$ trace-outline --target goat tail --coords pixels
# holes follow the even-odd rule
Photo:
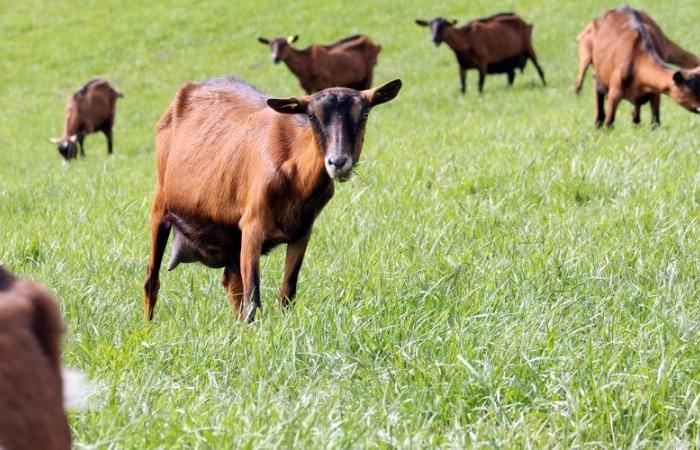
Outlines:
[[[116,97],[119,98],[124,98],[124,94],[123,93],[119,91],[115,91],[116,93]]]
[[[586,36],[592,34],[595,30],[595,22],[591,20],[577,36],[576,40],[580,43]]]

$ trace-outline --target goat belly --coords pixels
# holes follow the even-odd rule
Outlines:
[[[487,73],[495,74],[500,73],[506,73],[512,71],[516,69],[523,70],[527,62],[527,55],[522,54],[515,57],[504,60],[496,63],[488,64],[487,69]]]
[[[171,257],[166,268],[170,271],[174,269],[181,263],[188,263],[199,262],[211,268],[218,268],[227,267],[233,269],[237,268],[240,249],[240,231],[209,226],[198,229],[194,232],[191,224],[186,224],[187,234],[179,226],[183,225],[182,218],[175,223],[171,222],[173,226],[173,239]]]

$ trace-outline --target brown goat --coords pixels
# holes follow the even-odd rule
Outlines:
[[[515,78],[515,69],[523,71],[528,59],[532,60],[544,85],[546,85],[544,74],[539,64],[531,40],[533,26],[527,23],[515,13],[500,13],[489,17],[472,21],[459,28],[455,27],[457,21],[449,21],[440,17],[428,21],[419,19],[415,21],[419,26],[430,27],[433,43],[438,47],[444,40],[455,53],[458,62],[462,94],[466,93],[466,70],[476,68],[479,72],[479,92],[483,91],[486,74],[506,73],[508,77],[508,84],[512,85]]]
[[[633,122],[639,123],[641,106],[650,101],[652,112],[652,124],[660,125],[660,95],[665,94],[690,111],[696,113],[700,112],[700,68],[689,70],[675,70],[668,66],[667,61],[683,66],[697,63],[695,56],[684,51],[667,39],[654,21],[645,14],[626,6],[621,8],[607,11],[603,16],[588,23],[579,36],[580,63],[576,86],[579,90],[587,67],[591,63],[595,69],[596,127],[604,124],[608,127],[613,125],[617,109],[621,100],[626,99],[634,105]],[[606,94],[608,98],[607,111],[604,105]]]
[[[654,20],[643,11],[637,11],[641,22],[652,39],[659,39],[654,43],[661,59],[670,64],[686,69],[691,69],[700,66],[700,59],[693,54],[685,50],[666,37],[662,30]],[[579,44],[579,64],[575,87],[575,91],[577,95],[580,93],[588,67],[592,64],[592,52],[595,33],[597,25],[595,19],[587,24],[583,31],[578,35],[577,40]]]
[[[151,214],[151,254],[145,284],[144,312],[146,321],[152,319],[159,287],[159,270],[171,228],[175,235],[168,269],[172,271],[179,263],[197,261],[213,268],[224,268],[222,283],[228,294],[235,316],[240,320],[252,320],[260,304],[259,257],[281,243],[288,243],[284,279],[279,297],[283,307],[295,296],[297,279],[315,219],[334,193],[333,179],[347,180],[360,156],[367,119],[372,107],[392,100],[401,89],[401,80],[396,80],[371,90],[358,91],[347,88],[329,88],[314,95],[281,99],[271,98],[235,77],[183,85],[156,127],[157,167],[157,186]]]
[[[63,407],[62,381],[60,363],[60,343],[62,332],[62,322],[56,302],[45,290],[34,283],[17,279],[0,266],[0,448],[6,450],[69,449],[71,445],[70,431]]]
[[[284,61],[288,68],[298,79],[302,88],[308,94],[332,87],[345,87],[360,90],[369,89],[372,83],[373,72],[381,46],[376,44],[368,37],[364,35],[356,35],[345,38],[330,45],[313,45],[303,50],[297,50],[290,45],[298,39],[298,35],[288,38],[275,38],[271,40],[260,37],[258,41],[271,47],[272,59],[275,64]]]
[[[112,129],[114,123],[116,99],[124,96],[112,87],[106,80],[95,79],[88,82],[79,90],[69,97],[65,109],[65,122],[62,138],[51,138],[49,141],[57,145],[59,152],[65,162],[77,156],[79,147],[81,156],[85,156],[83,142],[86,136],[94,132],[101,131],[106,136],[109,155],[113,152]]]

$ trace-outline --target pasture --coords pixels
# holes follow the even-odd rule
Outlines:
[[[555,0],[443,2],[288,2],[161,2],[0,0],[0,265],[47,285],[60,301],[67,325],[63,361],[100,385],[96,408],[70,414],[76,448],[242,448],[681,447],[700,447],[700,222],[700,119],[663,98],[660,129],[651,130],[648,106],[643,109],[642,126],[631,125],[631,104],[622,104],[614,130],[595,130],[591,76],[578,100],[572,92],[577,65],[576,37],[586,22],[619,2],[559,2]],[[364,32],[383,47],[374,75],[375,85],[400,77],[405,85],[397,99],[372,113],[357,174],[349,182],[336,185],[336,195],[318,219],[301,274],[295,305],[280,312],[275,297],[281,281],[284,253],[280,247],[262,262],[262,316],[250,326],[235,323],[217,271],[191,264],[163,274],[155,321],[148,327],[142,321],[142,288],[149,251],[149,212],[155,181],[153,127],[181,83],[234,73],[274,96],[300,95],[301,89],[286,67],[269,62],[269,49],[255,39],[299,33],[298,47]],[[476,72],[469,71],[467,94],[460,97],[457,64],[445,45],[436,49],[414,19],[439,15],[464,20],[513,9],[534,25],[533,42],[549,84],[543,89],[531,63],[508,89],[505,76],[488,76],[483,95],[476,93]],[[110,80],[125,96],[117,105],[114,155],[108,158],[102,134],[86,138],[86,157],[64,166],[48,138],[61,134],[65,98],[96,75]],[[700,53],[700,13],[694,0],[638,2],[679,45]]]

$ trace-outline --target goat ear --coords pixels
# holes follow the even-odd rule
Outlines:
[[[400,79],[396,79],[374,89],[362,91],[362,95],[367,99],[371,107],[390,101],[397,96],[402,86],[402,82]]]
[[[685,77],[681,71],[676,71],[673,75],[673,81],[674,81],[676,85],[682,85],[686,83]]]
[[[61,142],[61,138],[47,138],[48,142],[52,144],[59,144],[57,143]]]
[[[277,112],[288,114],[302,114],[307,112],[309,101],[307,97],[291,97],[286,99],[274,98],[269,98],[267,101],[267,105]]]
[[[415,22],[418,25],[424,27],[428,26],[429,24],[426,20],[416,19]]]
[[[296,35],[288,37],[287,41],[290,45],[291,44],[297,41],[299,37],[299,35]]]
[[[258,41],[263,44],[269,45],[269,40],[265,38],[261,37],[258,37]]]

